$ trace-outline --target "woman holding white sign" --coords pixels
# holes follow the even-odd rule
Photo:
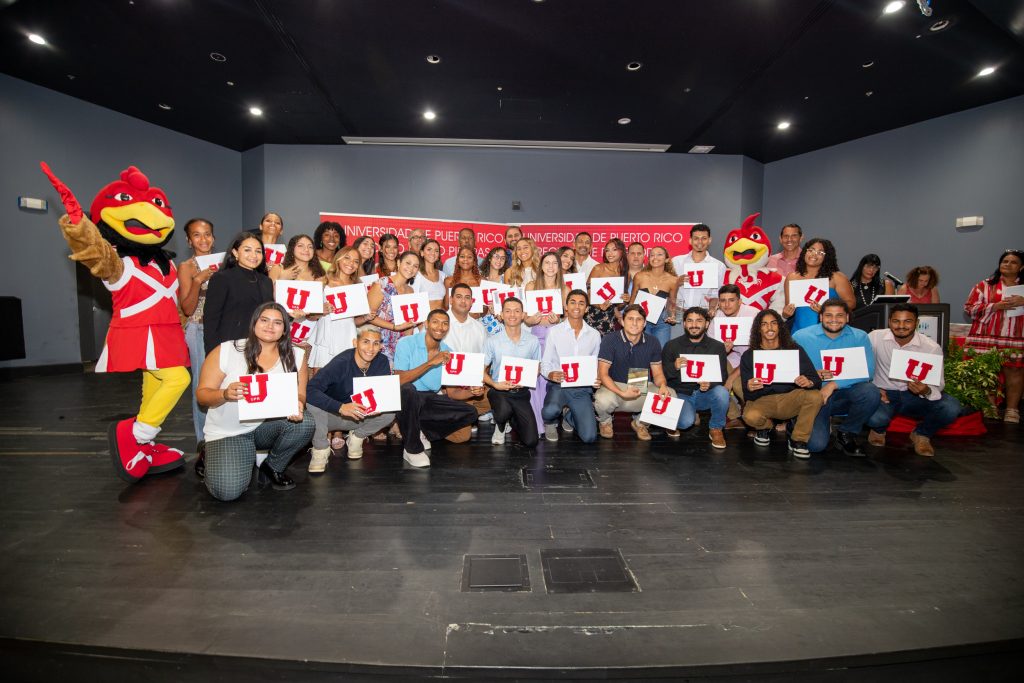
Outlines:
[[[419,272],[412,283],[413,292],[427,292],[430,311],[442,307],[447,293],[445,286],[445,277],[439,268],[440,260],[440,245],[435,239],[429,239],[423,245],[420,251],[421,261]]]
[[[627,270],[624,242],[617,238],[613,238],[606,243],[603,254],[603,262],[594,267],[591,271],[587,281],[589,291],[590,281],[596,278],[625,277]],[[585,317],[585,322],[599,332],[602,336],[614,330],[616,326],[616,317],[618,309],[623,305],[622,301],[610,301],[595,304],[592,300]]]
[[[795,272],[788,275],[784,281],[785,307],[783,311],[783,317],[790,321],[792,332],[817,324],[822,302],[828,299],[841,298],[852,310],[856,304],[855,295],[850,281],[839,269],[835,246],[827,239],[815,238],[805,244],[798,259]],[[816,285],[801,288],[797,283],[804,280],[827,280],[827,291]],[[795,297],[790,294],[799,290],[803,292],[802,297]]]
[[[276,490],[292,489],[295,484],[284,472],[293,456],[310,440],[315,426],[312,417],[304,413],[307,372],[303,352],[290,343],[288,313],[277,303],[265,303],[253,313],[246,338],[222,343],[211,351],[202,367],[197,398],[200,404],[208,408],[205,430],[206,448],[206,486],[213,497],[223,501],[235,500],[249,487],[257,450],[269,450],[269,456],[258,468]],[[241,420],[240,404],[277,403],[278,399],[295,413],[272,419]],[[278,396],[272,387],[270,376],[293,374],[294,380],[283,384],[297,387],[297,395]]]
[[[301,281],[310,282],[323,279],[326,274],[316,254],[313,238],[303,234],[292,237],[287,244],[285,256],[282,263],[270,267],[268,275],[275,284],[278,280],[290,281]],[[293,319],[305,319],[307,316],[304,310],[298,309],[289,312]]]
[[[393,363],[398,340],[407,332],[417,326],[417,322],[397,323],[391,298],[403,294],[413,294],[413,289],[408,283],[419,271],[420,257],[414,252],[406,251],[397,260],[397,270],[393,275],[383,276],[372,285],[368,293],[368,300],[371,313],[367,322],[382,329],[382,351],[389,361]]]
[[[630,290],[630,304],[636,303],[638,293],[642,291],[665,300],[665,304],[655,322],[647,321],[645,332],[655,337],[664,347],[671,338],[671,327],[676,324],[675,309],[678,280],[666,248],[659,246],[650,248],[647,266],[634,276]]]
[[[548,252],[540,259],[539,275],[525,286],[525,291],[547,291],[556,292],[560,304],[558,308],[564,310],[564,303],[567,292],[564,284],[560,260],[556,252]],[[525,318],[524,322],[539,342],[541,355],[543,355],[549,329],[560,322],[562,317],[560,313],[542,314],[538,308],[537,312]],[[547,379],[541,379],[531,397],[531,402],[538,430],[543,423],[542,412],[547,391]]]

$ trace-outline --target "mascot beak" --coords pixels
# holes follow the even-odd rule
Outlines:
[[[728,247],[727,252],[728,259],[733,262],[741,265],[745,265],[756,262],[765,256],[769,250],[767,246],[744,237],[738,240]]]
[[[103,222],[128,240],[142,244],[160,244],[164,242],[174,227],[174,220],[154,205],[148,202],[136,202],[132,204],[103,208],[100,213]]]

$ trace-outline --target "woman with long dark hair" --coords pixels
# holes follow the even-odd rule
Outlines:
[[[860,261],[851,278],[851,284],[855,297],[854,308],[860,308],[871,304],[878,295],[889,295],[894,293],[894,288],[892,282],[881,277],[881,264],[880,257],[875,254],[867,254]]]
[[[204,349],[207,354],[221,343],[244,337],[254,310],[263,303],[273,300],[273,284],[268,276],[264,258],[263,244],[260,237],[250,232],[242,232],[235,236],[218,271],[210,278],[204,306]]]
[[[366,322],[381,328],[382,353],[393,363],[398,340],[417,325],[416,323],[396,323],[392,301],[394,296],[414,293],[409,283],[419,271],[420,257],[414,252],[407,251],[397,258],[395,274],[388,276],[383,276],[371,286],[368,292],[370,315]]]
[[[356,239],[353,243],[353,248],[357,250],[361,258],[360,274],[361,276],[374,274],[376,272],[377,264],[376,256],[377,252],[376,244],[370,236],[363,236]]]
[[[662,246],[651,247],[647,266],[634,276],[632,285],[629,289],[631,294],[629,303],[633,305],[639,292],[643,291],[666,300],[666,305],[657,320],[646,322],[645,332],[655,337],[664,347],[671,338],[671,326],[677,323],[675,310],[678,279],[666,248]]]
[[[428,294],[429,308],[433,310],[441,307],[446,298],[445,277],[439,267],[440,263],[440,245],[435,239],[428,239],[423,244],[419,252],[421,259],[419,274],[415,276],[412,286],[414,292],[424,292]]]
[[[293,488],[295,484],[284,472],[293,456],[310,440],[315,426],[312,417],[304,412],[307,371],[304,353],[292,345],[288,331],[290,322],[287,312],[278,304],[271,302],[259,306],[253,313],[244,338],[221,343],[209,353],[202,367],[197,398],[208,410],[205,428],[206,452],[205,486],[217,500],[230,501],[239,497],[249,485],[257,450],[269,450],[269,455],[258,470],[278,491]],[[251,385],[238,380],[244,375],[286,373],[297,373],[299,412],[286,418],[243,422],[239,420],[238,402],[246,400]]]
[[[390,233],[381,236],[378,241],[379,247],[379,251],[378,262],[376,272],[380,277],[385,277],[390,276],[397,271],[397,263],[400,247],[398,237]]]
[[[316,255],[315,239],[303,233],[292,237],[287,244],[286,253],[281,264],[272,266],[268,272],[269,277],[275,282],[280,279],[284,280],[307,281],[315,281],[324,277],[326,272]]]
[[[839,269],[835,246],[828,240],[814,237],[805,244],[798,258],[795,272],[788,275],[784,281],[785,307],[782,315],[791,321],[791,332],[817,324],[820,310],[820,303],[812,303],[808,306],[797,306],[789,300],[789,284],[794,281],[819,278],[828,280],[829,292],[821,300],[840,298],[852,309],[855,305],[854,292],[849,280]]]
[[[613,238],[606,243],[603,252],[603,261],[592,269],[587,280],[587,289],[589,290],[591,280],[595,278],[622,277],[625,291],[625,276],[627,272],[627,263],[625,258],[626,250],[624,243],[619,238]],[[616,315],[619,309],[625,304],[621,301],[617,302],[610,301],[602,304],[591,303],[585,315],[585,322],[596,329],[602,336],[614,330],[616,326]]]

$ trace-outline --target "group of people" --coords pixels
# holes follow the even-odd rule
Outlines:
[[[493,445],[507,443],[533,450],[541,439],[577,438],[586,443],[614,436],[614,413],[630,413],[630,427],[639,440],[651,440],[651,427],[639,418],[648,393],[682,400],[678,423],[664,433],[673,439],[700,423],[700,412],[709,411],[707,436],[713,449],[725,448],[727,429],[748,429],[756,444],[767,447],[776,430],[787,431],[789,452],[803,459],[834,445],[849,456],[863,456],[862,431],[871,445],[884,445],[888,424],[898,414],[919,421],[910,438],[918,455],[933,456],[932,437],[961,414],[961,405],[938,384],[890,379],[890,364],[895,350],[943,354],[937,344],[917,330],[917,303],[938,302],[938,274],[930,266],[915,267],[902,282],[882,272],[878,255],[866,255],[848,279],[839,269],[834,245],[820,237],[804,241],[801,228],[791,223],[781,230],[781,250],[768,258],[768,268],[785,279],[769,301],[745,300],[743,287],[726,281],[727,266],[710,255],[711,228],[701,223],[691,228],[689,253],[672,258],[664,247],[608,240],[597,262],[589,233],[579,233],[572,244],[545,253],[515,225],[506,229],[505,244],[478,256],[473,230],[460,231],[456,253],[442,262],[442,246],[419,229],[409,233],[405,252],[396,235],[357,238],[350,246],[341,225],[325,221],[310,235],[294,235],[287,243],[282,261],[267,270],[267,245],[278,244],[285,223],[277,213],[267,213],[258,229],[235,235],[216,268],[200,268],[199,260],[215,252],[214,224],[204,219],[189,220],[184,229],[194,256],[180,266],[178,296],[193,366],[193,413],[199,450],[196,469],[215,498],[232,501],[249,485],[253,466],[262,452],[261,477],[280,490],[295,486],[285,471],[290,461],[311,441],[310,473],[324,472],[331,453],[361,458],[366,439],[401,439],[405,461],[414,467],[429,467],[433,441],[470,441],[480,422],[494,421]],[[964,309],[973,321],[967,347],[1007,349],[1005,421],[1018,422],[1024,359],[1024,297],[1004,290],[1021,284],[1022,251],[1010,250],[1001,256],[996,272],[973,289]],[[330,287],[364,284],[370,313],[338,320],[274,304],[275,280],[320,281]],[[253,390],[240,376],[296,372],[300,410],[286,419],[240,421],[237,404]],[[355,378],[398,375],[402,410],[377,413],[352,398]],[[891,306],[887,328],[866,333],[849,325],[851,311],[897,289],[911,301]],[[822,361],[824,350],[862,348],[869,369],[866,377],[840,380]],[[442,370],[456,354],[483,354],[482,381],[465,386],[442,386]],[[799,375],[776,382],[754,364],[755,351],[794,350],[799,358]],[[396,295],[425,292],[431,309],[425,323],[400,322],[391,303]],[[592,386],[567,386],[562,358],[597,356],[597,376]],[[610,300],[592,300],[589,284],[567,285],[571,273],[581,273],[584,284],[596,278],[622,278],[622,294]],[[826,278],[828,294],[806,306],[788,299],[792,282]],[[721,380],[696,381],[686,364],[687,355],[717,356]],[[558,292],[562,313],[527,313],[524,299],[537,290]],[[730,318],[753,318],[746,344],[713,332],[713,326]],[[536,382],[501,374],[504,358],[537,361]],[[510,291],[478,313],[471,312],[482,283],[499,283]],[[704,282],[688,281],[689,265],[704,263]],[[312,323],[307,336],[293,341],[293,327],[300,322]],[[664,302],[655,316],[647,315],[655,298]],[[671,337],[677,323],[683,334]]]

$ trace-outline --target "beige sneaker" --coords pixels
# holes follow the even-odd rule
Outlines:
[[[874,430],[869,430],[868,439],[868,443],[873,446],[880,447],[884,447],[886,443],[886,432],[878,432]]]
[[[348,451],[347,455],[349,459],[360,459],[363,454],[363,438],[356,435],[354,430],[348,433],[349,434],[346,440]]]
[[[613,424],[611,420],[607,421],[609,422],[599,423],[599,432],[600,436],[604,438],[609,439],[613,438],[614,434],[613,428]]]
[[[322,473],[325,471],[331,452],[330,447],[322,449],[312,448],[311,450],[312,456],[308,468],[308,473]]]
[[[719,429],[709,429],[709,436],[712,446],[717,449],[722,449],[726,448],[726,443],[723,430]]]
[[[909,437],[914,447],[915,453],[922,456],[931,457],[935,455],[935,451],[930,442],[930,438],[919,435],[915,432],[911,432]]]
[[[651,436],[647,428],[643,423],[639,422],[634,418],[631,422],[631,427],[635,432],[639,440],[646,441],[651,441]]]

